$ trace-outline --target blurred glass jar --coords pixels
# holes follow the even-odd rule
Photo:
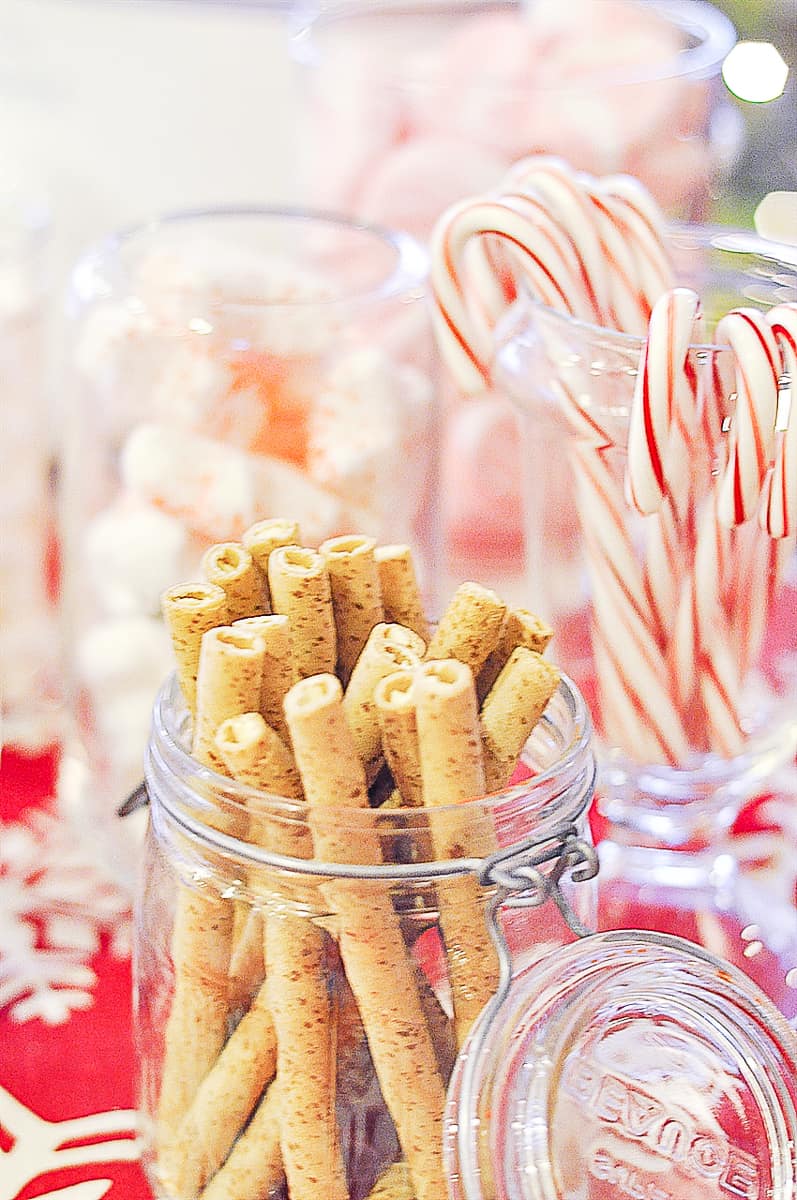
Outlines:
[[[511,163],[533,152],[551,152],[592,173],[630,172],[644,182],[668,213],[679,218],[704,219],[718,175],[735,151],[740,131],[732,108],[722,103],[721,63],[736,41],[733,26],[717,9],[698,0],[574,0],[564,5],[555,0],[460,0],[450,3],[299,3],[294,52],[304,72],[299,172],[306,201],[392,225],[425,239],[439,214],[458,199],[498,186]]]
[[[268,1087],[274,1070],[274,1028],[278,1030],[279,1075],[295,1130],[303,1124],[307,1145],[295,1147],[298,1169],[326,1170],[335,1159],[338,1136],[352,1197],[364,1197],[403,1147],[438,1170],[416,1194],[442,1195],[441,1126],[417,1124],[422,1108],[441,1117],[445,1087],[463,1032],[450,1017],[463,995],[450,980],[467,967],[494,983],[494,963],[483,947],[459,939],[449,958],[439,928],[483,926],[489,906],[511,898],[513,868],[523,866],[527,907],[503,904],[498,919],[517,963],[529,963],[574,937],[569,926],[544,899],[550,890],[578,931],[594,927],[596,890],[587,816],[594,776],[588,713],[578,692],[565,679],[532,733],[521,758],[531,777],[489,798],[456,805],[457,858],[430,858],[430,848],[455,809],[357,808],[342,801],[326,810],[245,787],[202,767],[187,752],[189,720],[174,682],[159,695],[145,763],[152,822],[136,909],[136,1034],[141,1063],[141,1100],[149,1142],[148,1168],[159,1196],[188,1200],[213,1176],[208,1195],[221,1194],[225,1183],[238,1200],[279,1193],[282,1178],[275,1089]],[[409,1035],[412,1008],[396,1010],[399,985],[417,998],[434,1047],[434,1062]],[[341,849],[332,862],[313,857],[313,847],[331,842]],[[206,936],[193,943],[187,931],[206,917]],[[198,1012],[206,1036],[194,1038],[189,1015]],[[293,1013],[294,1035],[287,1045],[280,1040]],[[390,943],[393,952],[381,960],[373,947]],[[246,952],[251,929],[261,956]],[[377,838],[382,862],[376,866],[370,853]],[[383,1031],[394,1054],[386,1068]],[[193,1045],[190,1065],[180,1055],[186,1045]],[[270,973],[264,986],[263,944]],[[202,1079],[203,1055],[210,1069]]]
[[[0,445],[0,512],[3,518],[0,545],[0,689],[5,744],[36,750],[55,737],[58,726],[58,644],[54,602],[57,589],[56,567],[53,555],[53,495],[52,482],[54,441],[50,416],[45,361],[47,342],[46,314],[49,220],[44,204],[27,196],[22,184],[5,186],[0,178],[0,401],[3,417]]]
[[[601,817],[601,920],[604,927],[641,927],[689,936],[751,974],[789,1015],[796,1015],[794,868],[782,880],[789,902],[754,888],[738,869],[729,830],[743,805],[769,791],[794,797],[792,766],[797,748],[797,568],[793,536],[771,537],[754,517],[731,529],[717,518],[716,498],[727,460],[736,396],[734,353],[728,344],[712,344],[715,321],[734,306],[766,308],[797,299],[797,267],[788,249],[738,231],[682,227],[669,236],[677,282],[699,292],[707,322],[706,343],[687,347],[688,367],[700,400],[693,412],[704,422],[672,469],[688,468],[659,511],[643,516],[631,508],[625,488],[629,418],[643,343],[640,338],[568,318],[522,295],[498,331],[495,370],[517,408],[522,427],[528,599],[557,630],[551,653],[583,690],[595,718],[600,772],[596,804]],[[714,441],[702,436],[711,425]]]
[[[404,235],[297,210],[252,210],[171,217],[108,241],[88,253],[74,270],[71,294],[73,393],[66,445],[63,495],[64,603],[69,642],[71,696],[90,772],[81,804],[106,823],[139,779],[154,693],[172,666],[170,644],[159,615],[161,591],[178,582],[198,578],[200,555],[213,543],[238,538],[255,521],[280,515],[298,521],[304,543],[314,546],[334,534],[354,532],[413,546],[428,602],[436,555],[436,361],[425,299],[426,251]]]

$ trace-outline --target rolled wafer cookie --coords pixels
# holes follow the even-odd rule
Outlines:
[[[475,676],[498,644],[506,612],[506,606],[494,591],[473,582],[465,582],[458,587],[444,611],[428,645],[425,656],[427,660],[455,658],[467,665]]]
[[[291,1200],[316,1200],[320,1195],[331,1200],[348,1200],[348,1190],[336,1116],[335,1089],[335,1041],[326,964],[326,934],[303,916],[282,914],[267,917],[266,978],[277,1033],[279,1078],[282,1101],[280,1112],[280,1141]]]
[[[226,770],[216,745],[216,733],[227,718],[258,709],[262,693],[262,678],[265,659],[265,644],[258,632],[235,626],[222,626],[208,631],[202,638],[197,686],[197,710],[192,741],[192,753],[200,762],[225,774]]]
[[[215,1063],[203,1080],[179,1128],[167,1160],[174,1163],[168,1183],[178,1197],[193,1197],[208,1182],[226,1159],[237,1136],[247,1123],[265,1087],[275,1077],[277,1062],[277,1040],[265,983],[260,988],[252,1004],[228,1039]]]
[[[264,597],[267,606],[266,611],[271,611],[271,602],[268,581],[268,564],[271,553],[278,548],[290,545],[301,545],[301,535],[298,523],[284,518],[269,518],[255,523],[245,530],[240,541],[252,557],[262,576]]]
[[[263,587],[263,576],[248,550],[239,543],[233,541],[214,544],[204,554],[201,561],[202,569],[208,581],[222,587],[227,597],[228,619],[231,622],[243,617],[261,614],[267,611],[266,599]]]
[[[201,643],[203,634],[213,627],[228,624],[228,610],[226,593],[219,585],[203,582],[176,585],[166,590],[161,597],[161,608],[166,625],[169,631],[176,660],[178,680],[186,705],[193,716],[196,708],[196,687]]]
[[[233,921],[233,904],[215,895],[183,886],[179,887],[172,950],[175,979],[175,989],[165,1034],[164,1061],[158,1112],[161,1153],[164,1158],[178,1126],[192,1102],[200,1084],[217,1059],[225,1040],[228,1009],[228,977]],[[215,733],[223,721],[236,714],[256,708],[260,698],[263,641],[227,626],[207,631],[202,639],[197,686],[197,708],[192,751],[199,762],[225,773],[224,765],[215,748]],[[220,811],[207,817],[210,823],[227,833],[238,830],[238,818]]]
[[[423,785],[418,746],[417,722],[413,690],[415,668],[405,668],[393,672],[378,681],[374,690],[374,702],[380,729],[384,755],[399,794],[396,798],[392,796],[386,802],[392,807],[399,805],[419,808],[423,803]]]
[[[411,629],[428,643],[430,635],[412,554],[409,546],[402,544],[376,546],[375,559],[377,566],[385,621],[400,624]]]
[[[392,1165],[381,1175],[372,1189],[368,1194],[368,1200],[414,1200],[414,1194],[411,1177],[406,1163],[399,1162]]]
[[[267,790],[278,796],[300,798],[302,794],[300,781],[291,753],[277,732],[268,725],[260,713],[248,713],[224,722],[217,732],[216,745],[228,771],[233,778],[251,787],[262,788],[267,781]],[[246,1001],[265,974],[263,914],[244,904],[246,912],[244,925],[239,938],[234,938],[229,972],[230,984],[230,1002],[233,1007]],[[241,620],[236,626],[260,631],[262,622],[269,622],[268,633],[287,625],[287,618],[280,616],[266,616]],[[247,840],[262,842],[264,834],[255,812],[250,812]],[[289,849],[291,856],[306,856],[310,850],[309,838],[297,831],[297,844]],[[251,868],[248,873],[250,889],[257,889],[257,871]],[[274,644],[267,640],[266,673],[270,664],[269,647],[274,650]],[[275,692],[279,691],[273,679],[271,683]]]
[[[345,686],[373,627],[383,621],[379,575],[374,555],[376,540],[362,536],[343,535],[322,541],[319,550],[326,562],[330,580],[337,639],[337,674]]]
[[[430,826],[435,858],[445,860],[474,856],[483,857],[498,849],[490,816],[463,802],[476,800],[486,792],[475,684],[470,668],[454,658],[425,663],[418,671],[414,688],[424,803],[430,810]],[[498,986],[499,966],[496,952],[484,920],[482,888],[474,875],[465,875],[441,882],[438,891],[441,926],[445,943],[454,1008],[457,1039],[460,1047],[476,1018]]]
[[[228,993],[230,1011],[250,1006],[254,993],[262,982],[265,974],[264,939],[264,926],[261,912],[249,908],[243,902],[236,902],[234,926],[228,976],[229,980]]]
[[[280,1122],[281,1098],[279,1092],[279,1083],[275,1080],[267,1089],[250,1122],[235,1144],[225,1163],[201,1193],[200,1200],[250,1200],[270,1197],[280,1184],[284,1176],[280,1143]]]
[[[382,1094],[394,1122],[418,1200],[445,1200],[447,1193],[442,1164],[442,1123],[445,1093],[400,924],[386,885],[356,880],[335,880],[322,885],[331,910],[337,917],[339,952],[359,1009]],[[356,862],[372,866],[382,861],[377,831],[367,822],[368,796],[365,773],[347,723],[340,682],[328,673],[298,682],[286,696],[286,715],[308,805],[315,857],[328,862]],[[365,820],[355,828],[336,817],[340,807],[362,810]]]
[[[268,578],[272,607],[275,613],[282,613],[289,618],[294,680],[321,672],[334,672],[337,660],[337,643],[330,581],[324,558],[318,552],[299,546],[286,546],[275,549],[269,557]]]
[[[287,728],[284,718],[283,703],[285,694],[293,682],[293,670],[289,618],[282,613],[244,618],[234,623],[234,627],[251,631],[263,639],[265,649],[264,655],[260,711],[268,725],[279,733],[283,738],[287,738]]]
[[[228,1008],[228,977],[233,913],[233,905],[183,887],[178,894],[172,952],[175,974],[175,988],[165,1034],[165,1048],[158,1111],[158,1149],[161,1168],[169,1179],[179,1174],[181,1164],[173,1149],[173,1139],[203,1080],[218,1058],[226,1039]]]
[[[519,645],[512,653],[482,705],[480,722],[485,775],[487,790],[494,791],[503,787],[509,782],[525,743],[559,684],[561,674],[557,667],[534,651]]]
[[[515,607],[508,610],[497,645],[488,657],[477,677],[477,690],[480,700],[486,696],[512,652],[518,646],[524,646],[540,654],[544,653],[553,636],[554,630],[541,618],[526,608]]]
[[[379,680],[399,669],[410,668],[420,663],[425,647],[423,640],[412,631],[400,625],[380,623],[373,627],[345,690],[343,706],[357,751],[364,766],[369,784],[374,780],[382,761],[382,745],[379,719],[374,700],[374,690]]]
[[[321,1196],[334,1200],[349,1200],[336,1116],[335,1093],[335,1053],[330,996],[326,967],[326,936],[321,928],[286,908],[282,913],[267,911],[265,921],[266,990],[275,1033],[277,1070],[280,1083],[280,1143],[291,1200],[313,1200]],[[303,789],[290,752],[259,714],[251,713],[224,723],[216,738],[229,772],[242,782],[275,795],[299,799]],[[283,856],[308,858],[313,850],[305,829],[278,822],[261,825],[254,821],[249,834],[260,832],[263,847]]]

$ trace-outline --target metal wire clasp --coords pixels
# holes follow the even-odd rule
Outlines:
[[[578,918],[562,892],[561,882],[566,873],[573,883],[589,881],[598,874],[598,858],[594,847],[579,836],[577,828],[571,823],[565,823],[554,828],[544,841],[533,840],[519,847],[515,845],[510,850],[500,851],[484,861],[480,874],[481,883],[498,888],[500,895],[496,906],[538,907],[550,900],[554,902],[571,931],[579,937],[587,936],[590,932]],[[548,870],[541,869],[547,864],[551,864]]]

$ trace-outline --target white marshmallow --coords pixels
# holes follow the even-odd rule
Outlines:
[[[160,424],[137,425],[125,443],[120,458],[120,469],[123,483],[133,494],[178,518],[190,529],[215,541],[239,536],[257,518],[256,485],[253,475],[253,460],[234,448],[221,443]]]
[[[345,509],[340,497],[291,464],[274,458],[262,457],[251,460],[256,480],[256,520],[276,513],[289,512],[301,527],[303,540],[312,545],[345,530]]]
[[[83,552],[87,583],[101,611],[110,615],[158,614],[160,606],[160,596],[167,587],[189,574],[186,531],[181,522],[167,513],[132,499],[124,498],[96,516],[86,529]]]
[[[409,474],[422,456],[410,443],[422,434],[430,414],[431,384],[413,367],[398,367],[376,348],[353,352],[340,360],[330,375],[328,388],[321,394],[309,418],[308,467],[314,479],[338,493],[350,508],[369,515],[368,530],[379,537],[402,526],[405,534],[418,497]]]
[[[137,616],[107,619],[89,627],[78,640],[76,651],[76,664],[80,681],[94,699],[99,708],[119,695],[135,689],[148,692],[151,705],[158,687],[173,668],[173,654],[169,636],[162,622],[155,618]]]

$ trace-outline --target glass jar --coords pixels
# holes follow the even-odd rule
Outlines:
[[[47,313],[49,217],[43,202],[28,195],[25,183],[0,175],[0,401],[3,417],[0,445],[0,512],[3,518],[0,545],[0,695],[5,743],[28,751],[39,750],[55,739],[59,731],[58,644],[55,604],[57,589],[54,549],[52,474],[55,446],[50,417],[45,363],[48,343]]]
[[[302,71],[303,118],[299,170],[307,200],[428,237],[436,217],[459,198],[498,186],[511,163],[533,152],[551,152],[596,175],[624,170],[642,179],[667,211],[678,218],[705,219],[712,189],[735,136],[720,74],[722,64],[736,37],[730,21],[708,3],[573,0],[565,6],[553,0],[473,0],[351,2],[298,4],[294,51]]]
[[[113,830],[109,848],[121,872],[130,881],[132,831],[115,829],[112,814],[140,779],[153,695],[171,668],[170,643],[159,616],[161,591],[179,580],[196,578],[202,552],[213,543],[237,538],[257,519],[286,515],[298,521],[306,546],[352,529],[388,542],[413,545],[427,602],[432,603],[430,566],[436,557],[436,360],[426,304],[427,253],[406,235],[300,210],[262,210],[177,215],[110,239],[89,251],[73,271],[71,348],[73,385],[63,486],[64,606],[70,641],[71,697],[89,775],[76,775],[70,807],[87,811],[90,826]]]
[[[443,1092],[458,1046],[452,1031],[448,962],[440,934],[440,911],[473,914],[483,928],[483,911],[492,908],[518,963],[528,963],[594,925],[594,864],[586,816],[595,777],[588,714],[579,693],[564,679],[525,747],[522,763],[530,777],[498,794],[456,807],[463,857],[441,862],[429,858],[430,810],[335,808],[321,828],[345,829],[345,843],[334,863],[266,851],[287,836],[302,842],[319,836],[318,813],[311,819],[305,805],[242,787],[198,765],[185,751],[187,719],[174,682],[163,690],[156,705],[145,767],[152,815],[145,867],[136,904],[135,1013],[141,1068],[141,1103],[149,1139],[148,1170],[163,1200],[190,1200],[219,1167],[206,1195],[234,1194],[237,1200],[280,1192],[281,1164],[264,1149],[273,1142],[270,1090],[255,1108],[273,1070],[273,1042],[263,1002],[322,1017],[319,1060],[306,1061],[301,1027],[297,1031],[293,1064],[298,1078],[322,1075],[321,1059],[336,1077],[337,1101],[307,1098],[316,1118],[306,1127],[315,1151],[303,1159],[328,1159],[335,1113],[350,1197],[364,1197],[403,1147],[436,1160],[438,1176],[427,1194],[442,1194],[441,1127]],[[209,1009],[215,1012],[215,1041],[182,1039],[211,1068],[205,1077],[186,1061],[175,1073],[187,1013],[205,1025]],[[394,988],[403,988],[409,1010],[419,1002],[431,1032],[434,1062],[422,1037],[415,1043],[395,1011]],[[263,958],[247,967],[246,931],[263,921],[270,972],[276,960],[276,981],[263,997]],[[401,1054],[386,1061],[380,1034],[382,1012],[393,1037],[395,1020],[404,1028]],[[363,979],[371,944],[383,945],[385,924],[393,931],[394,951]],[[187,954],[186,931],[198,912],[206,922],[200,950]],[[503,905],[519,863],[528,906]],[[437,1125],[426,1129],[419,1110],[437,1095]],[[383,863],[374,866],[365,849],[374,830],[379,835]],[[243,1173],[255,1138],[260,1175]],[[484,857],[485,832],[499,851]],[[378,1062],[389,1108],[377,1082],[373,1060]],[[184,1090],[179,1105],[173,1099],[176,1076]],[[284,943],[290,933],[287,965],[280,957]],[[552,895],[560,911],[541,902]]]
[[[483,1014],[455,1071],[450,1090],[445,1141],[452,1200],[618,1200],[619,1196],[653,1200],[723,1200],[731,1196],[755,1200],[793,1200],[797,1186],[797,1041],[792,1030],[745,976],[713,956],[673,937],[614,931],[591,936],[518,973],[502,1002]]]
[[[736,40],[732,25],[720,11],[696,0],[534,0],[375,0],[312,0],[297,5],[294,44],[300,93],[297,159],[302,200],[407,230],[424,241],[445,208],[467,196],[500,187],[511,164],[532,152],[553,153],[593,173],[630,172],[645,182],[667,212],[678,219],[707,220],[712,198],[738,147],[738,117],[721,79],[721,64]],[[441,459],[445,565],[451,585],[474,577],[523,604],[522,472],[515,415],[501,387],[466,401],[453,386],[447,387]]]
[[[494,367],[515,405],[523,430],[528,595],[557,631],[551,652],[585,693],[597,726],[603,927],[642,927],[686,934],[750,972],[791,1016],[795,1011],[795,990],[787,982],[795,936],[794,907],[751,886],[737,871],[732,842],[724,837],[743,805],[765,792],[793,794],[792,765],[797,747],[797,568],[793,538],[770,538],[754,518],[723,534],[710,506],[724,464],[735,397],[733,351],[711,342],[715,320],[736,305],[761,308],[797,299],[797,264],[790,250],[740,231],[675,227],[669,239],[677,282],[699,292],[708,325],[705,344],[690,347],[687,361],[708,401],[719,381],[720,428],[714,453],[703,457],[692,445],[686,509],[672,526],[671,560],[663,567],[661,555],[669,510],[638,516],[624,492],[629,416],[642,347],[642,339],[566,318],[523,295],[499,329]],[[643,594],[660,615],[666,642],[638,617],[634,598]],[[721,536],[723,558],[712,566],[710,544]]]

